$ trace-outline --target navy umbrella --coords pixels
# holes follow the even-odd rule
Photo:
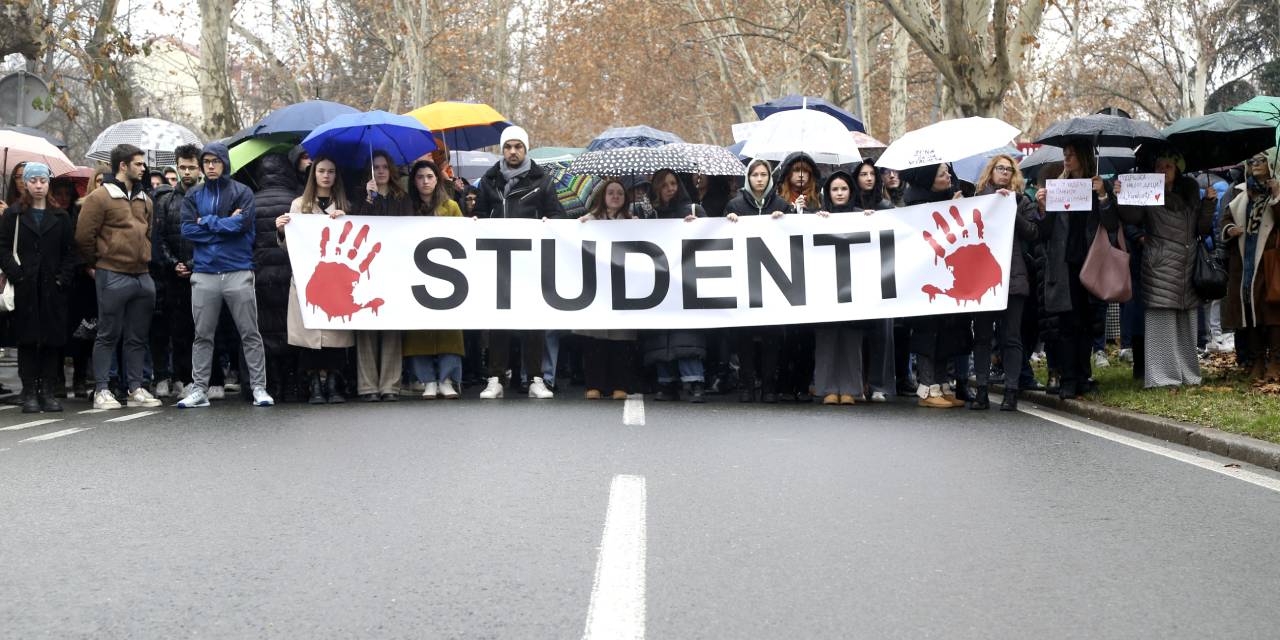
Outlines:
[[[234,146],[245,139],[269,136],[280,139],[291,137],[295,140],[300,140],[315,129],[339,116],[360,113],[358,109],[339,103],[321,100],[309,100],[277,109],[270,113],[253,125],[238,132],[228,140],[228,146]]]
[[[591,141],[587,147],[587,151],[595,151],[628,147],[658,147],[668,144],[685,142],[680,138],[671,133],[646,126],[635,126],[631,127],[617,127],[608,129]]]
[[[386,151],[396,165],[407,165],[437,148],[432,132],[415,118],[381,111],[374,111],[340,116],[315,129],[300,143],[313,159],[322,156],[333,158],[338,165],[349,168],[370,166],[372,153],[377,150]]]
[[[862,122],[851,113],[818,97],[804,96],[796,94],[792,94],[751,107],[761,120],[775,113],[782,111],[805,108],[822,111],[840,120],[848,130],[865,133],[865,128]]]

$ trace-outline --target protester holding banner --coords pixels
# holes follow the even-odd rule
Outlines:
[[[356,333],[357,353],[357,392],[365,402],[398,401],[403,367],[401,331],[361,331]],[[401,185],[399,171],[388,152],[376,149],[372,154],[372,176],[366,185],[364,198],[356,202],[353,213],[359,215],[388,216],[411,215],[415,208]]]
[[[763,325],[737,328],[733,331],[739,360],[739,402],[753,402],[756,398],[755,387],[758,372],[761,384],[761,400],[766,403],[776,403],[778,399],[778,383],[779,357],[783,347],[784,334],[782,327]],[[776,219],[790,209],[787,203],[775,190],[769,164],[766,160],[757,159],[748,163],[745,182],[739,193],[726,207],[726,218],[731,222],[737,222],[741,216],[754,215],[769,215]],[[756,346],[758,342],[760,367],[756,365]]]
[[[1280,233],[1275,226],[1280,214],[1280,180],[1276,177],[1280,164],[1276,147],[1267,151],[1256,155],[1247,162],[1247,180],[1236,188],[1238,192],[1231,201],[1221,231],[1220,239],[1228,244],[1229,285],[1223,313],[1223,327],[1235,329],[1237,350],[1249,368],[1251,378],[1271,383],[1280,382],[1280,299],[1273,292],[1280,292]]]
[[[354,345],[353,331],[343,330],[311,330],[303,325],[296,280],[291,278],[287,323],[289,344],[300,347],[299,364],[308,378],[309,400],[310,404],[345,403],[339,376],[346,360],[346,350]],[[346,199],[336,163],[328,157],[321,156],[314,159],[309,172],[303,194],[292,202],[289,213],[276,218],[277,240],[281,247],[289,250],[284,230],[293,215],[327,215],[332,219],[345,215],[349,205]]]
[[[13,284],[16,313],[13,317],[14,338],[18,348],[18,365],[22,388],[22,413],[59,412],[63,409],[54,392],[64,384],[61,351],[66,342],[67,291],[70,287],[75,262],[74,233],[68,213],[49,200],[50,169],[47,165],[37,162],[26,163],[23,179],[25,189],[0,220],[0,267]]]
[[[801,402],[810,402],[814,370],[813,354],[814,346],[814,332],[812,327],[807,325],[791,325],[784,328],[784,342],[780,360],[779,389],[780,397]],[[788,155],[778,167],[777,177],[779,194],[789,205],[787,213],[813,213],[822,207],[818,187],[822,178],[815,161],[807,153],[795,152]]]
[[[899,207],[904,206],[905,185],[902,181],[899,172],[891,169],[880,169],[882,183],[884,187],[884,197],[895,207]]]
[[[1039,232],[1045,247],[1044,294],[1045,313],[1054,316],[1057,333],[1056,357],[1050,362],[1060,369],[1059,394],[1062,399],[1082,397],[1091,384],[1091,354],[1094,335],[1104,329],[1095,325],[1095,305],[1099,304],[1080,282],[1080,272],[1095,234],[1101,232],[1114,233],[1120,230],[1114,200],[1109,194],[1108,186],[1097,174],[1097,161],[1091,144],[1086,141],[1076,141],[1064,145],[1062,179],[1092,179],[1091,206],[1088,212],[1066,212],[1046,211],[1047,188],[1038,189],[1036,196],[1037,204],[1043,216],[1039,222]]]
[[[572,333],[586,337],[586,343],[583,350],[583,361],[587,399],[600,399],[606,391],[613,400],[624,400],[629,392],[637,389],[635,374],[636,359],[635,354],[637,332],[629,329],[610,329],[606,330],[576,330]],[[578,219],[583,222],[600,221],[632,220],[631,198],[624,184],[616,178],[608,178],[594,189],[589,212]]]
[[[1001,154],[990,159],[975,184],[979,196],[998,192],[1017,199],[1017,213],[1015,221],[1015,241],[1013,245],[1008,280],[1008,301],[1005,311],[973,314],[973,357],[977,387],[968,408],[976,410],[989,409],[989,382],[993,341],[999,344],[1002,364],[1005,371],[1005,390],[1001,407],[1001,411],[1017,411],[1020,374],[1024,351],[1021,335],[1023,316],[1031,290],[1027,266],[1023,257],[1022,244],[1036,242],[1038,238],[1038,228],[1034,222],[1037,212],[1035,202],[1024,193],[1025,182],[1017,163],[1011,156]]]
[[[896,347],[893,317],[868,322],[863,333],[864,351],[867,355],[864,361],[867,374],[867,384],[872,402],[887,402],[887,396],[895,392],[897,369]],[[884,173],[877,170],[872,161],[864,160],[854,165],[853,173],[851,206],[869,215],[874,211],[891,209],[896,206],[888,197],[889,190],[884,182]],[[897,173],[893,172],[894,179],[897,180]],[[815,356],[819,355],[820,351],[815,351]]]
[[[416,380],[424,385],[422,397],[426,399],[459,399],[463,376],[464,334],[460,329],[406,331],[403,335],[403,356],[410,372]],[[459,217],[463,214],[455,201],[449,197],[448,190],[437,166],[432,161],[418,160],[411,168],[408,196],[407,200],[413,208],[413,215],[449,217]]]
[[[867,322],[840,322],[815,325],[814,383],[817,394],[821,396],[823,405],[854,405],[856,401],[865,398],[863,376],[863,343]],[[822,209],[818,214],[825,217],[833,213],[865,212],[859,197],[861,190],[853,177],[844,171],[835,171],[824,182]],[[870,164],[860,163],[859,169]]]
[[[706,341],[702,332],[689,329],[675,330],[660,330],[647,332],[643,342],[645,366],[655,366],[658,386],[654,399],[660,401],[679,400],[681,389],[677,382],[682,383],[684,393],[693,404],[705,402],[705,373]],[[649,199],[659,219],[680,219],[691,222],[704,215],[702,208],[691,201],[674,172],[663,168],[653,174]]]
[[[1146,238],[1142,268],[1142,287],[1144,292],[1146,356],[1144,382],[1146,388],[1200,384],[1201,380],[1197,350],[1197,310],[1202,301],[1191,284],[1198,242],[1212,231],[1212,222],[1217,196],[1211,185],[1202,200],[1198,183],[1184,174],[1186,164],[1181,154],[1171,149],[1161,149],[1154,154],[1154,160],[1141,153],[1142,160],[1153,172],[1164,175],[1165,192],[1160,204],[1118,206],[1119,217],[1124,223],[1143,226]]]
[[[965,402],[957,397],[947,380],[946,363],[948,359],[967,351],[970,338],[967,319],[962,320],[959,313],[911,318],[909,323],[911,330],[910,342],[912,351],[916,356],[919,406],[931,408],[953,408],[965,406]],[[959,190],[954,186],[950,166],[944,163],[907,169],[901,174],[907,185],[903,200],[907,206],[940,202],[961,197]],[[962,382],[968,379],[965,371]]]
[[[528,156],[529,136],[523,128],[511,125],[501,133],[502,158],[484,174],[478,185],[479,193],[472,216],[482,218],[520,218],[543,219],[563,217],[563,211],[549,175]],[[487,385],[479,396],[484,399],[497,399],[504,395],[502,377],[506,375],[509,359],[509,344],[513,336],[519,338],[524,374],[530,378],[528,396],[545,400],[554,397],[554,393],[547,387],[541,375],[546,331],[518,331],[490,330],[489,335]]]

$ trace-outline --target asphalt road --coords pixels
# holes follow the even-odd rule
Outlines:
[[[0,409],[0,638],[332,638],[583,638],[590,608],[602,621],[632,607],[620,633],[668,638],[1276,638],[1280,617],[1275,601],[1280,567],[1280,481],[1259,469],[1225,470],[1273,484],[1270,488],[1020,413],[925,410],[906,403],[849,407],[643,403],[644,424],[624,425],[623,402],[581,400],[575,395],[548,402],[520,398],[260,409],[225,400],[208,409],[81,413],[88,405],[73,401],[58,422],[7,430],[48,416]],[[611,502],[610,485],[617,475],[643,477],[639,538],[625,524],[635,511]],[[638,575],[596,570],[638,550]],[[640,602],[608,597],[609,589],[633,590]],[[613,525],[613,542],[602,542],[607,512]],[[1232,462],[1194,453],[1214,469]]]

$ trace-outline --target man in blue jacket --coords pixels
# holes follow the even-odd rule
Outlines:
[[[223,143],[208,144],[201,152],[200,165],[205,178],[202,184],[187,191],[183,203],[181,233],[193,246],[191,285],[191,302],[195,332],[192,350],[192,389],[176,405],[181,408],[208,407],[209,403],[207,392],[213,363],[214,339],[223,303],[227,304],[239,332],[245,359],[249,369],[254,405],[269,406],[275,403],[266,390],[265,355],[258,324],[253,257],[255,230],[255,206],[252,190],[230,178],[229,151]]]

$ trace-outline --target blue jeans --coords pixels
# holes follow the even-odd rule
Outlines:
[[[457,354],[440,354],[428,356],[411,356],[406,358],[409,372],[418,381],[423,383],[442,382],[448,379],[460,384],[462,377],[462,356]]]
[[[704,382],[704,362],[698,358],[681,358],[674,363],[678,369],[681,382]],[[658,384],[669,384],[674,381],[673,362],[656,362]]]

